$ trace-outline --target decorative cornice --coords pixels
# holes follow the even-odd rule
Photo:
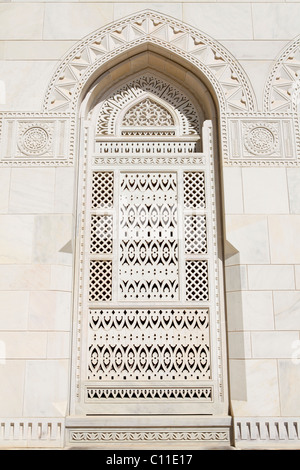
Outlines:
[[[0,421],[0,447],[8,447],[13,448],[17,447],[22,448],[24,447],[29,448],[62,448],[64,444],[65,418],[51,418],[46,417],[32,418],[25,417],[13,418],[2,418]]]
[[[254,446],[264,446],[264,448],[274,445],[278,447],[279,445],[283,448],[289,445],[297,445],[299,448],[300,436],[300,417],[234,417],[233,421],[235,442],[237,447],[241,446],[245,447]]]

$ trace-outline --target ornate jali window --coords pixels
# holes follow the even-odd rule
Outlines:
[[[85,202],[85,210],[82,222],[81,281],[79,288],[80,298],[81,335],[78,382],[78,401],[86,414],[116,413],[219,413],[223,395],[223,388],[218,290],[218,271],[213,159],[211,127],[209,122],[203,123],[202,112],[182,90],[158,76],[145,72],[125,83],[102,99],[93,111],[93,117],[86,128],[86,166],[84,170],[83,198]],[[91,152],[88,142],[93,142]]]

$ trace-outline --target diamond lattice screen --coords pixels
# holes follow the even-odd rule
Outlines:
[[[207,380],[211,378],[210,341],[209,329],[210,325],[209,298],[209,271],[205,183],[205,171],[134,171],[128,172],[116,170],[112,171],[94,171],[92,177],[90,236],[89,301],[87,380],[94,381],[143,381],[148,380],[162,381]],[[121,308],[113,305],[127,303]],[[190,308],[183,307],[188,303],[192,304]],[[201,307],[193,307],[196,301]]]
[[[119,272],[120,299],[147,300],[178,300],[178,243],[177,220],[177,173],[153,173],[126,173],[121,175],[120,192],[120,249]]]

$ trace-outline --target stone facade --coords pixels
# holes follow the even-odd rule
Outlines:
[[[158,3],[96,2],[5,2],[0,5],[0,219],[0,375],[1,379],[0,422],[0,446],[7,448],[131,447],[190,448],[299,447],[300,435],[299,391],[300,363],[300,253],[297,242],[300,225],[300,137],[299,133],[300,99],[300,30],[299,25],[300,1],[233,1],[211,1]],[[86,330],[83,322],[85,266],[85,228],[87,176],[91,162],[111,169],[118,164],[127,169],[140,165],[150,168],[208,164],[205,171],[210,172],[211,193],[217,201],[210,206],[212,247],[211,257],[216,275],[209,281],[216,284],[212,361],[217,372],[213,384],[215,400],[211,416],[175,415],[165,407],[166,398],[177,400],[174,407],[188,406],[194,389],[161,390],[131,388],[125,397],[123,387],[102,392],[102,398],[115,393],[108,406],[120,411],[109,420],[103,411],[92,418],[78,405],[81,383],[81,367]],[[121,100],[115,90],[131,89],[143,72],[158,77],[156,87],[146,91],[155,97],[152,107],[162,120],[151,121],[152,127],[164,125],[173,144],[170,155],[157,158],[157,143],[140,155],[140,144],[130,144],[131,159],[123,153],[122,138],[115,139],[105,154],[99,154],[104,136],[111,138],[115,128],[113,109],[95,124],[98,133],[95,146],[91,136],[97,109]],[[202,149],[195,151],[194,160],[180,157],[191,145],[195,114],[204,125]],[[146,397],[149,417],[142,417],[138,406],[130,408],[130,416],[125,418],[122,402],[142,394]],[[120,121],[126,131],[150,103],[138,101]],[[173,85],[172,99],[158,94],[159,83],[166,79]],[[176,103],[185,92],[193,104],[183,111]],[[181,133],[177,140],[170,137],[177,120]],[[200,401],[210,393],[202,387],[196,392]],[[123,93],[122,110],[128,105],[127,95]]]

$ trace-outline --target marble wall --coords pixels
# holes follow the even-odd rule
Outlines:
[[[265,415],[274,416],[297,416],[299,412],[299,401],[296,382],[298,373],[299,341],[299,255],[296,241],[300,220],[293,193],[293,178],[300,178],[299,168],[225,168],[224,175],[225,186],[226,228],[226,239],[237,250],[226,259],[226,276],[228,327],[232,404],[234,412],[239,416]]]

